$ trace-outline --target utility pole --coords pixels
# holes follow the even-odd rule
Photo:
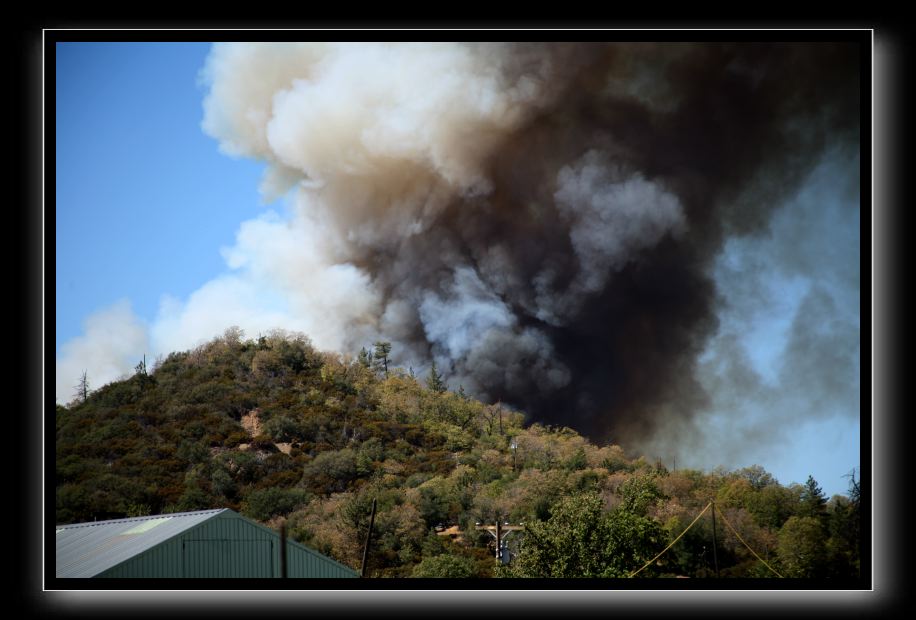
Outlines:
[[[480,530],[484,530],[491,534],[496,540],[496,546],[495,557],[499,562],[502,558],[502,546],[504,539],[508,537],[513,531],[520,531],[525,529],[523,525],[503,525],[498,515],[494,525],[476,525],[475,529]]]
[[[376,511],[376,506],[377,500],[373,498],[369,527],[365,542],[363,555],[360,574],[361,577],[365,577],[366,566],[367,564],[369,544],[370,544],[372,531],[374,523],[374,519]]]
[[[716,549],[717,545],[716,534],[716,526],[715,515],[716,507],[714,501],[712,503],[712,520],[713,542],[713,555],[716,578],[719,578],[719,572],[717,560],[717,553]]]

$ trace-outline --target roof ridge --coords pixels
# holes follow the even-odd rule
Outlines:
[[[91,527],[101,525],[107,525],[115,523],[127,523],[146,520],[162,518],[171,518],[176,517],[207,514],[210,513],[215,514],[230,509],[224,508],[212,509],[171,513],[166,513],[154,515],[147,515],[89,522],[56,525],[54,529],[71,529],[85,527]]]

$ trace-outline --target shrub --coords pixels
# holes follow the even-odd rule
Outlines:
[[[259,521],[266,521],[273,517],[280,515],[286,515],[310,500],[310,495],[305,489],[272,487],[264,489],[255,490],[249,493],[242,503],[242,513]]]
[[[477,570],[477,564],[473,559],[455,555],[442,554],[431,557],[424,558],[414,569],[411,576],[415,578],[466,578],[475,577]]]

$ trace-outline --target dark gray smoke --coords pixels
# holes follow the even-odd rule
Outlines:
[[[717,329],[719,297],[711,269],[727,238],[764,232],[775,209],[796,191],[830,146],[859,144],[859,47],[851,44],[581,44],[242,44],[214,46],[205,74],[210,86],[204,126],[231,153],[261,158],[271,164],[264,191],[280,193],[296,187],[294,220],[286,229],[309,250],[271,253],[262,270],[293,291],[291,306],[305,317],[322,316],[315,340],[351,353],[379,338],[393,341],[396,362],[422,369],[434,358],[454,389],[460,385],[480,398],[512,404],[541,422],[570,426],[598,441],[650,438],[665,421],[688,419],[711,402],[698,377],[698,358]]]

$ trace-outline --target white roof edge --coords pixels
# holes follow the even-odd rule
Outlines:
[[[123,523],[136,522],[154,519],[168,518],[188,516],[198,516],[206,514],[211,514],[215,515],[228,510],[227,508],[221,508],[219,509],[212,509],[171,513],[166,513],[154,515],[148,515],[133,517],[128,517],[99,521],[86,522],[58,525],[54,526],[56,530],[70,529],[82,527],[88,527],[106,525],[117,523]]]

